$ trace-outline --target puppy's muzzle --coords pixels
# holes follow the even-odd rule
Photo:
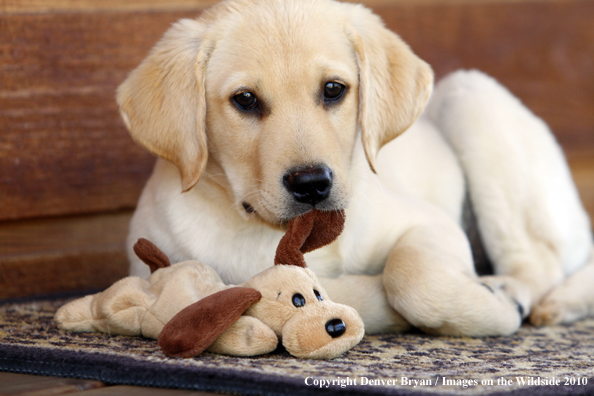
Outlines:
[[[297,202],[309,204],[313,206],[327,199],[330,194],[332,186],[332,170],[326,166],[318,166],[314,167],[308,167],[290,171],[284,175],[283,182],[285,186]]]

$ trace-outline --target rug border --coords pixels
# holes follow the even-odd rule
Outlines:
[[[32,346],[0,344],[0,371],[91,380],[98,380],[110,385],[126,385],[190,390],[247,395],[259,395],[270,396],[322,394],[327,395],[383,395],[406,396],[452,396],[456,392],[429,392],[377,387],[357,387],[343,388],[336,386],[324,389],[304,385],[304,381],[295,378],[261,373],[250,373],[249,377],[239,375],[240,371],[210,367],[185,366],[161,364],[125,356],[111,355],[95,352],[76,351],[55,349]],[[494,391],[483,396],[510,396],[533,395],[543,396],[562,395],[585,395],[594,394],[594,377],[588,379],[588,384],[584,386],[563,387],[547,386],[513,389],[508,392]]]
[[[270,374],[250,373],[249,377],[239,375],[240,371],[220,368],[160,364],[126,356],[110,355],[94,352],[63,350],[31,346],[0,344],[0,371],[49,376],[74,378],[100,381],[110,385],[125,385],[190,390],[247,395],[259,395],[272,396],[321,394],[328,395],[384,395],[407,396],[441,396],[437,393],[411,392],[401,389],[379,388],[341,388],[337,386],[324,389],[304,385],[304,380]]]

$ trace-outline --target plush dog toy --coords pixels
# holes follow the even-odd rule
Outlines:
[[[113,334],[141,336],[157,339],[165,354],[180,357],[193,357],[205,351],[238,356],[253,356],[268,353],[276,349],[279,339],[287,351],[294,356],[304,358],[329,359],[338,356],[357,344],[364,335],[363,321],[354,309],[331,301],[313,272],[306,267],[303,254],[332,242],[341,233],[344,222],[344,213],[313,211],[289,221],[287,231],[278,246],[274,266],[260,273],[237,287],[225,285],[213,269],[196,261],[187,261],[171,266],[166,255],[148,240],[140,239],[135,246],[135,252],[151,269],[152,274],[147,280],[137,277],[126,277],[102,292],[76,300],[60,308],[54,317],[61,329],[83,332],[97,331]]]

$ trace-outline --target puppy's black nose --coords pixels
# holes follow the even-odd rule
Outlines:
[[[318,203],[323,201],[329,197],[332,184],[332,173],[331,169],[325,166],[311,167],[289,172],[282,178],[285,186],[298,202],[310,204],[314,206]]]
[[[346,326],[344,322],[340,319],[333,319],[329,321],[325,325],[327,333],[333,338],[335,338],[339,337],[344,334],[346,330]]]

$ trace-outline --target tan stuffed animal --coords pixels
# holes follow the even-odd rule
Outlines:
[[[287,232],[278,247],[274,266],[260,273],[237,287],[225,285],[213,269],[196,261],[187,261],[171,266],[167,257],[149,241],[141,239],[135,246],[135,253],[151,267],[152,274],[147,280],[137,277],[124,278],[103,292],[76,300],[60,308],[54,317],[61,329],[84,332],[97,331],[113,334],[141,336],[157,339],[165,354],[180,357],[193,357],[205,351],[238,356],[253,356],[271,352],[276,349],[279,339],[291,355],[304,358],[327,359],[338,356],[357,344],[364,335],[363,321],[354,309],[331,301],[313,272],[307,268],[302,254],[332,242],[341,233],[344,222],[344,213],[313,211],[289,221]]]

